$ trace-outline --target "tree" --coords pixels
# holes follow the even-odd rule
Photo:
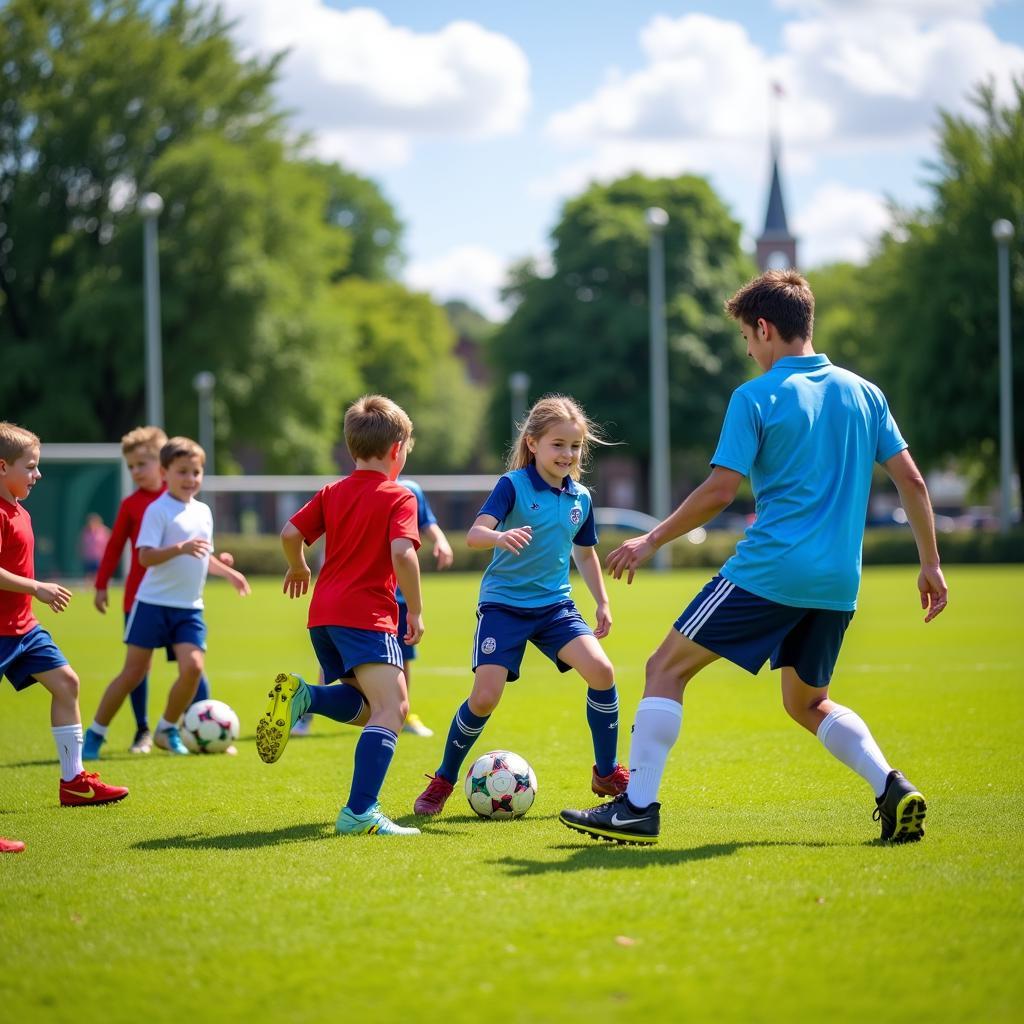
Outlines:
[[[495,333],[489,350],[498,380],[491,412],[492,439],[499,450],[507,446],[509,397],[505,384],[510,373],[523,370],[531,376],[531,400],[548,391],[566,391],[582,402],[593,419],[606,425],[611,438],[628,443],[629,451],[646,459],[650,452],[648,265],[649,232],[644,218],[647,207],[663,207],[670,217],[664,237],[669,348],[669,391],[672,443],[677,460],[705,463],[719,431],[730,391],[744,378],[744,353],[737,330],[723,310],[723,302],[754,269],[739,248],[740,227],[705,180],[691,176],[660,180],[632,175],[608,185],[595,185],[565,206],[553,234],[554,273],[545,277],[528,261],[513,268],[505,296],[518,304],[508,322]]]

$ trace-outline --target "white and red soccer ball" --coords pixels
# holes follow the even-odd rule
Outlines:
[[[519,755],[506,750],[495,750],[484,754],[475,760],[465,777],[465,793],[470,806],[476,814],[484,818],[499,819],[517,818],[525,814],[533,804],[537,791],[537,781],[535,773],[527,761]]]

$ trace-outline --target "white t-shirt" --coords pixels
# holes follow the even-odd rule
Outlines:
[[[213,524],[212,512],[207,504],[194,499],[184,503],[165,492],[148,506],[143,516],[136,547],[163,548],[183,541],[199,537],[209,541],[212,548]],[[150,604],[181,608],[204,608],[202,594],[208,570],[209,557],[199,558],[189,554],[182,554],[147,569],[137,592],[137,599]]]

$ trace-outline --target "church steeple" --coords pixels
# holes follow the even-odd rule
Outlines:
[[[771,180],[763,232],[756,242],[756,259],[760,270],[789,268],[797,266],[797,239],[789,232],[782,191],[780,167],[780,145],[777,131],[773,129],[770,148],[771,164]]]

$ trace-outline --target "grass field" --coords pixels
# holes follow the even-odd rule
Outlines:
[[[719,662],[689,689],[682,733],[665,777],[662,842],[651,850],[593,843],[556,822],[561,807],[589,805],[590,754],[582,681],[558,673],[533,651],[476,749],[510,748],[529,758],[539,777],[539,798],[527,818],[512,823],[478,821],[457,792],[446,814],[411,839],[336,838],[332,823],[348,788],[355,732],[318,720],[314,736],[293,742],[275,767],[259,762],[251,736],[276,671],[314,672],[303,625],[305,605],[284,600],[276,580],[259,580],[246,602],[219,581],[208,587],[209,671],[215,694],[238,709],[244,730],[238,758],[128,755],[132,726],[127,708],[111,730],[103,777],[132,787],[130,799],[111,808],[60,809],[46,693],[0,688],[0,833],[28,841],[26,854],[0,857],[0,1020],[13,1022],[398,1020],[459,1022],[632,1021],[1018,1021],[1022,1000],[1022,723],[1024,671],[1019,606],[1024,567],[952,568],[950,610],[929,626],[922,625],[910,568],[869,571],[831,693],[862,713],[888,756],[927,794],[928,837],[917,846],[880,846],[869,789],[784,716],[773,673],[754,678]],[[431,740],[404,735],[382,798],[385,809],[406,823],[425,773],[435,769],[452,712],[466,694],[476,577],[426,577],[428,637],[413,670],[413,706],[438,733]],[[611,585],[616,624],[606,646],[619,672],[625,759],[646,656],[706,575],[687,573]],[[118,614],[100,619],[83,588],[66,614],[42,617],[83,678],[82,709],[87,722],[121,657]],[[156,720],[171,671],[159,664],[150,704]]]

